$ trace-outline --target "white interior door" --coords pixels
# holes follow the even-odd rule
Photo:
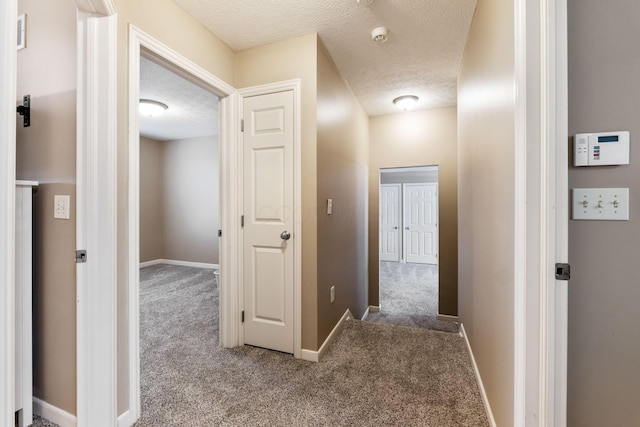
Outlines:
[[[384,184],[380,186],[380,204],[379,209],[380,213],[379,228],[379,259],[382,261],[390,261],[399,262],[401,259],[401,234],[400,230],[402,226],[401,221],[401,184]]]
[[[294,351],[293,298],[294,270],[293,199],[294,190],[293,119],[293,91],[286,91],[277,93],[248,97],[244,99],[244,196],[244,333],[244,343],[289,353]]]
[[[437,184],[433,183],[427,184],[421,183],[417,184],[403,184],[404,214],[404,228],[405,258],[406,262],[415,263],[438,264],[438,209]]]

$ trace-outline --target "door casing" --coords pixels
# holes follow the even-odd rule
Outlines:
[[[129,152],[128,236],[129,360],[129,410],[127,416],[127,425],[133,424],[140,416],[140,367],[139,324],[139,291],[140,179],[139,172],[140,156],[138,107],[140,87],[140,56],[142,52],[155,56],[163,62],[169,64],[188,78],[195,79],[205,84],[210,91],[220,98],[220,183],[221,227],[223,234],[220,240],[220,267],[221,273],[219,277],[220,300],[220,344],[224,347],[232,347],[238,345],[236,321],[235,293],[233,289],[234,277],[234,265],[237,256],[232,249],[235,245],[233,229],[237,226],[235,210],[236,205],[234,191],[236,179],[235,170],[235,153],[233,141],[236,137],[236,131],[232,123],[237,121],[237,115],[234,110],[237,103],[235,89],[223,81],[131,24],[129,30]]]

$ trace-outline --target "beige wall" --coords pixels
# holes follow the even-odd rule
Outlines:
[[[514,388],[514,335],[513,330],[514,308],[514,176],[515,105],[514,46],[514,2],[506,0],[479,0],[468,38],[458,76],[458,124],[459,276],[459,316],[468,335],[497,425],[506,426],[513,424]]]
[[[140,137],[140,262],[165,259],[214,264],[219,264],[219,248],[217,232],[219,225],[220,210],[219,197],[219,148],[217,136],[168,141],[158,141]]]
[[[118,26],[118,167],[118,219],[118,287],[117,291],[118,299],[118,413],[123,413],[128,407],[128,351],[128,282],[127,278],[128,264],[127,206],[128,188],[127,171],[128,157],[128,59],[129,23],[134,25],[227,83],[234,85],[235,68],[233,51],[171,0],[116,0]]]
[[[219,227],[219,173],[218,136],[213,136],[163,142],[163,176],[162,181],[163,195],[163,251],[162,258],[166,259],[215,264],[219,264],[219,255],[217,231]]]
[[[31,126],[24,129],[22,117],[17,116],[16,179],[40,181],[41,185],[34,195],[33,278],[34,332],[34,395],[72,414],[76,411],[75,283],[75,175],[76,71],[76,10],[73,2],[43,2],[32,0],[21,0],[18,4],[20,14],[27,13],[27,48],[18,52],[17,104],[22,104],[22,95],[31,94]],[[53,201],[56,194],[71,196],[70,220],[53,219]]]
[[[608,2],[593,0],[569,0],[569,134],[618,130],[631,131],[631,164],[627,166],[613,166],[582,168],[569,167],[569,188],[598,187],[628,187],[630,191],[630,221],[569,221],[569,257],[573,274],[569,286],[568,417],[569,426],[636,426],[640,421],[640,370],[639,366],[640,356],[640,264],[637,257],[640,244],[640,151],[637,143],[640,139],[640,93],[637,86],[640,73],[640,56],[637,48],[640,37],[640,9],[636,0]]]
[[[318,347],[322,344],[346,310],[350,309],[356,318],[362,318],[367,307],[368,269],[367,244],[367,187],[369,132],[369,118],[338,71],[321,41],[318,41],[317,138],[317,185],[318,231],[317,235],[318,277],[317,293],[318,303]],[[326,203],[331,197],[333,205],[333,213],[327,216]],[[335,303],[330,303],[330,287],[335,285]]]
[[[236,57],[236,87],[241,88],[293,79],[301,79],[302,115],[302,151],[301,155],[302,179],[302,232],[303,236],[302,251],[302,348],[313,350],[318,348],[317,278],[318,274],[317,259],[317,117],[316,109],[317,89],[317,35],[311,34],[239,52]]]
[[[439,166],[439,210],[440,238],[439,251],[440,255],[439,272],[439,313],[454,316],[458,314],[457,305],[458,275],[458,233],[457,217],[458,213],[457,142],[457,128],[456,107],[445,108],[372,117],[370,121],[369,196],[369,305],[379,306],[379,172],[381,168],[435,165]]]
[[[140,256],[141,262],[163,259],[164,202],[163,191],[163,142],[141,137],[140,142]]]

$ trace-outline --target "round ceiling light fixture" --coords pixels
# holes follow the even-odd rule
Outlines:
[[[394,99],[393,102],[397,107],[404,111],[407,111],[413,108],[417,102],[419,98],[417,96],[413,95],[403,95],[405,96],[401,96]]]
[[[386,27],[382,26],[380,27],[374,28],[371,33],[371,37],[373,41],[378,42],[386,42],[388,39],[388,30]]]
[[[146,99],[140,99],[139,104],[139,113],[144,116],[153,117],[157,116],[161,114],[169,108],[166,104],[157,101]]]

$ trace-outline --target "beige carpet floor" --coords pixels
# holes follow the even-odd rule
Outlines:
[[[458,334],[418,328],[349,320],[320,363],[304,362],[286,354],[247,346],[235,349],[223,349],[218,346],[218,295],[212,271],[185,267],[159,265],[141,269],[141,382],[142,416],[135,426],[357,426],[488,426],[487,420],[464,342]]]

